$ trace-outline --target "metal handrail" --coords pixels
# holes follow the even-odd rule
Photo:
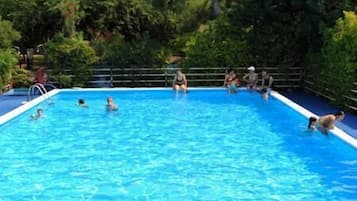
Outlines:
[[[32,100],[35,92],[35,88],[36,89],[42,94],[40,95],[46,95],[48,92],[45,87],[46,86],[48,86],[54,89],[57,88],[54,85],[46,83],[47,84],[36,83],[34,84],[29,87],[27,100],[30,101]],[[49,100],[49,96],[44,96],[45,99]]]

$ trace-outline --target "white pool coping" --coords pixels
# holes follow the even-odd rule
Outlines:
[[[134,91],[149,90],[153,91],[168,90],[172,90],[172,88],[166,87],[159,87],[157,88],[83,88],[61,89],[55,89],[46,94],[36,98],[29,102],[24,103],[24,104],[0,117],[0,125],[1,125],[14,118],[24,112],[30,109],[41,102],[53,96],[62,91],[67,92],[90,91]],[[279,100],[301,114],[308,118],[312,116],[318,117],[319,116],[313,113],[299,105],[277,92],[272,91],[270,95]],[[345,142],[349,144],[353,147],[357,149],[357,139],[355,139],[339,128],[335,127],[334,129],[330,130],[330,132]],[[189,91],[202,90],[223,90],[226,88],[220,87],[222,88],[217,87],[211,88],[213,87],[200,87],[198,88],[190,88]],[[245,90],[247,89],[242,87],[240,90]]]
[[[62,90],[57,89],[53,89],[55,90],[52,90],[46,94],[38,97],[29,102],[24,102],[23,105],[22,105],[11,111],[1,116],[0,117],[0,125],[1,125],[12,119],[26,111],[30,109],[36,105],[56,94],[60,92]]]
[[[296,111],[308,118],[312,116],[316,117],[318,118],[319,116],[306,109],[287,98],[279,93],[274,91],[270,93],[272,94],[271,95],[285,104],[292,108]],[[334,129],[329,130],[329,132],[333,134],[345,142],[357,149],[357,139],[356,139],[349,135],[347,133],[335,126]]]

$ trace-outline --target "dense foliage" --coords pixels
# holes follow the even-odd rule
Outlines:
[[[331,76],[331,83],[327,88],[339,88],[334,91],[336,97],[343,97],[342,93],[349,91],[346,82],[352,82],[356,78],[351,70],[356,61],[351,52],[356,51],[352,31],[345,25],[352,22],[352,16],[357,10],[357,2],[353,0],[338,1],[334,0],[286,0],[282,1],[262,0],[135,0],[33,0],[0,0],[0,15],[3,19],[11,21],[22,36],[17,45],[23,48],[34,48],[39,44],[49,41],[50,60],[64,82],[68,83],[69,78],[64,69],[75,69],[77,64],[87,66],[97,60],[87,41],[94,47],[102,63],[109,63],[119,66],[142,66],[161,67],[169,63],[169,54],[182,51],[187,55],[183,65],[187,67],[192,66],[245,66],[249,65],[266,66],[278,66],[283,69],[290,66],[304,66],[317,82],[319,76]],[[82,85],[84,81],[83,77],[89,77],[89,71],[85,70],[78,80],[73,80],[77,84]],[[332,79],[333,74],[348,78],[344,82]],[[52,37],[61,32],[65,36],[60,39]],[[12,41],[13,34],[8,34],[4,38]],[[65,65],[59,61],[66,56]],[[343,11],[350,11],[343,19]],[[83,35],[83,39],[78,39],[77,35]],[[81,49],[78,54],[73,49]],[[325,88],[321,81],[320,88]],[[74,56],[80,57],[77,62]],[[88,68],[77,67],[83,70]],[[89,61],[88,57],[95,59]],[[337,40],[337,35],[342,38]],[[345,66],[350,66],[344,70]]]
[[[18,40],[21,38],[19,33],[16,31],[15,31],[11,22],[6,20],[1,20],[1,17],[0,19],[0,48],[9,48],[11,47],[13,42]]]
[[[11,76],[11,72],[12,72],[17,61],[13,54],[13,52],[9,50],[6,50],[0,49],[0,92],[2,92],[7,85],[10,84]]]
[[[186,53],[186,59],[183,66],[209,67],[211,66],[216,67],[238,66],[247,65],[251,59],[250,60],[250,55],[247,51],[247,46],[246,42],[243,38],[236,36],[237,32],[230,27],[228,23],[225,22],[225,18],[223,17],[214,22],[211,23],[200,32],[187,34],[177,38],[173,43],[173,49],[182,51]]]
[[[9,83],[10,85],[11,75],[12,71],[13,71],[17,61],[16,57],[13,51],[11,50],[11,46],[13,42],[20,39],[20,35],[17,31],[13,29],[12,23],[6,20],[1,20],[1,17],[0,20],[0,93]]]
[[[22,37],[20,41],[15,44],[23,49],[29,48],[33,48],[40,44],[45,42],[53,36],[54,34],[62,29],[63,20],[61,20],[60,12],[56,9],[54,7],[53,1],[47,0],[0,0],[0,15],[5,19],[10,21],[14,24],[14,28],[20,32]]]
[[[13,86],[15,88],[29,87],[31,84],[31,77],[32,79],[31,73],[30,71],[22,68],[14,68],[11,73],[11,77]]]
[[[346,95],[348,95],[353,87],[353,82],[356,81],[357,67],[357,15],[352,12],[344,12],[344,16],[338,19],[336,25],[332,28],[325,30],[324,43],[322,50],[322,69],[321,66],[311,71],[317,84],[316,90],[321,90],[328,88],[338,104],[342,105],[347,102]]]
[[[93,48],[90,46],[88,41],[83,40],[83,38],[79,35],[69,38],[62,35],[58,35],[52,40],[47,44],[48,54],[49,59],[52,63],[55,75],[60,75],[58,76],[67,75],[74,75],[71,81],[73,86],[84,86],[85,82],[90,78],[92,71],[92,66],[98,59]]]

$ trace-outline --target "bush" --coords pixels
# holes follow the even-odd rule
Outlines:
[[[0,48],[0,92],[4,89],[5,89],[8,84],[10,83],[11,73],[17,62],[16,56],[13,54],[11,50],[1,50]]]
[[[337,20],[335,26],[331,28],[327,28],[324,30],[323,41],[323,45],[320,56],[319,58],[316,54],[310,63],[320,63],[320,65],[311,65],[309,70],[312,76],[312,80],[316,83],[314,89],[323,94],[327,92],[330,94],[326,94],[335,99],[337,105],[344,106],[348,101],[346,98],[353,87],[353,83],[357,80],[356,72],[357,68],[357,15],[352,12],[344,12],[344,17]]]
[[[107,61],[111,61],[114,65],[126,67],[132,66],[143,67],[150,67],[161,66],[165,61],[166,53],[159,42],[149,38],[147,35],[140,40],[125,42],[123,37],[120,35],[116,35],[109,43],[103,55],[105,55]]]
[[[72,80],[71,76],[62,74],[61,73],[59,74],[54,76],[54,80],[59,83],[59,87],[62,88],[66,88],[71,86],[72,84]]]
[[[209,66],[213,66],[217,67],[222,66],[237,66],[244,65],[248,64],[251,59],[247,51],[247,46],[245,40],[243,40],[234,36],[234,32],[230,29],[229,25],[225,23],[225,19],[222,18],[211,24],[202,32],[198,32],[184,35],[180,37],[175,40],[173,45],[175,49],[183,51],[186,53],[186,57],[185,66],[195,66],[200,67]]]
[[[347,102],[345,96],[349,94],[353,86],[353,82],[356,81],[357,59],[357,15],[353,12],[344,12],[344,17],[338,19],[334,27],[325,31],[324,36],[324,44],[322,50],[323,68],[319,68],[319,71],[315,72],[315,76],[320,86],[320,89],[327,88],[331,90],[338,105],[343,105]]]
[[[92,71],[92,66],[98,59],[93,48],[90,46],[88,41],[83,40],[83,38],[78,35],[71,38],[64,37],[63,35],[58,35],[47,44],[48,48],[48,55],[49,61],[53,66],[55,76],[60,74],[67,75],[73,75],[72,80],[72,84],[75,86],[84,86],[87,80],[91,77]]]
[[[25,69],[19,68],[14,68],[11,73],[11,75],[13,86],[14,88],[29,87],[31,83],[30,79],[31,77],[31,72]]]
[[[11,22],[6,20],[1,20],[1,16],[0,18],[0,48],[9,48],[11,47],[13,42],[18,40],[21,38],[20,33],[15,30],[14,30]]]

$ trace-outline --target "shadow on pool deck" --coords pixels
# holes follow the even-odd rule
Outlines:
[[[342,109],[340,109],[332,105],[325,99],[321,97],[315,95],[311,93],[306,92],[302,90],[297,90],[299,91],[294,91],[290,92],[286,91],[280,93],[301,106],[316,114],[320,116],[331,113],[334,113]],[[336,122],[336,125],[347,133],[351,135],[353,137],[357,139],[357,115],[349,112],[346,112],[345,118],[344,120],[340,122]]]

